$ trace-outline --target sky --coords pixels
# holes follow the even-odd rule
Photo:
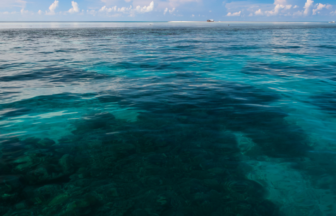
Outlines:
[[[336,20],[336,0],[0,0],[0,21],[204,21],[208,19],[213,19],[216,21],[331,21]]]

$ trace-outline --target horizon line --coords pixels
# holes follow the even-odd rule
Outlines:
[[[206,20],[202,21],[185,21],[182,20],[178,21],[0,21],[0,23],[6,23],[13,22],[11,23],[18,22],[39,22],[43,23],[58,22],[207,22]],[[267,23],[282,22],[329,22],[332,20],[316,21],[240,21],[227,21],[217,20],[219,21],[214,21],[214,23],[223,22],[263,22]]]

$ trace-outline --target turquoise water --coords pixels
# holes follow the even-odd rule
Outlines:
[[[192,215],[259,216],[336,216],[336,36],[336,25],[324,23],[227,23],[141,22],[89,23],[0,23],[0,215],[10,216],[47,215],[132,215],[188,216]]]

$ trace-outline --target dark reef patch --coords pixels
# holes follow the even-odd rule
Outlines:
[[[201,124],[210,121],[208,127],[220,127],[227,130],[244,132],[253,139],[255,143],[259,145],[267,155],[274,157],[281,157],[286,158],[303,156],[309,148],[308,142],[303,131],[299,127],[287,123],[284,118],[287,116],[281,109],[269,105],[280,97],[277,94],[260,90],[250,86],[227,82],[216,81],[201,77],[191,73],[184,73],[169,77],[152,79],[151,82],[161,84],[151,86],[151,92],[155,92],[155,95],[150,95],[150,100],[148,94],[149,90],[147,86],[143,87],[134,85],[134,88],[118,92],[118,97],[122,97],[125,99],[118,101],[120,105],[128,107],[131,106],[141,110],[145,110],[150,112],[158,118],[177,118],[182,119],[187,119],[197,124]],[[112,95],[110,96],[104,95],[104,101],[114,101],[118,98]]]
[[[316,95],[311,97],[312,101],[311,103],[317,106],[321,109],[330,114],[336,115],[336,92],[331,92],[329,93],[325,93]]]
[[[12,189],[3,193],[9,194],[11,198],[6,199],[2,208],[5,216],[19,212],[15,206],[24,206],[24,211],[46,215],[105,215],[125,215],[248,215],[279,215],[277,207],[265,198],[265,191],[262,186],[246,178],[244,172],[241,168],[240,153],[234,132],[244,132],[256,142],[266,154],[273,157],[294,158],[305,155],[307,148],[304,137],[300,129],[286,123],[284,112],[269,105],[278,99],[278,95],[236,83],[215,81],[186,73],[170,77],[148,79],[152,83],[159,83],[159,85],[143,85],[143,80],[133,81],[133,85],[124,90],[119,90],[117,96],[112,93],[79,95],[81,94],[63,94],[39,97],[4,105],[19,109],[26,107],[43,107],[50,108],[80,106],[82,97],[96,97],[95,103],[117,103],[122,106],[145,110],[139,114],[137,122],[129,122],[117,119],[111,113],[97,113],[72,122],[76,129],[72,131],[72,135],[64,137],[57,142],[47,139],[28,138],[23,140],[17,139],[4,140],[1,144],[2,176],[15,176]],[[148,90],[155,93],[149,100]],[[263,105],[262,109],[254,104]]]
[[[58,144],[48,139],[43,140],[32,138],[24,140],[13,139],[2,142],[2,176],[9,176],[16,175],[16,178],[6,178],[5,183],[11,182],[11,190],[1,187],[10,198],[6,198],[1,204],[5,216],[18,213],[17,206],[21,206],[32,214],[55,215],[192,215],[269,215],[273,216],[278,215],[276,206],[263,198],[266,192],[260,185],[247,179],[239,167],[239,151],[235,137],[231,132],[221,132],[220,126],[212,126],[213,118],[199,123],[185,119],[167,118],[161,115],[152,114],[148,115],[142,114],[137,122],[131,123],[116,119],[110,113],[100,113],[75,122],[76,128],[72,136],[62,138]]]
[[[71,122],[76,129],[72,131],[72,135],[61,138],[57,143],[49,139],[30,138],[25,140],[13,139],[2,142],[2,175],[19,177],[12,183],[18,185],[14,191],[8,191],[12,196],[2,208],[6,210],[6,216],[18,211],[15,205],[25,205],[24,209],[36,214],[51,215],[214,215],[274,216],[279,215],[277,206],[265,199],[265,189],[260,185],[246,178],[241,166],[241,155],[234,132],[243,132],[259,146],[266,155],[294,160],[306,154],[309,148],[303,132],[298,127],[288,124],[283,118],[287,116],[279,109],[270,105],[279,98],[275,93],[261,91],[250,86],[234,83],[210,80],[191,73],[185,73],[163,78],[145,79],[152,84],[149,88],[141,79],[135,80],[129,88],[119,90],[117,97],[114,93],[94,94],[85,95],[96,98],[95,103],[117,103],[122,106],[131,107],[146,111],[139,113],[137,122],[129,122],[117,119],[110,113],[96,113]],[[43,106],[53,108],[78,105],[84,96],[79,94],[59,94],[61,95],[43,96],[7,105],[8,107]],[[156,93],[150,95],[148,91]]]

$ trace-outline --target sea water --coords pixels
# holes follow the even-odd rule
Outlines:
[[[81,22],[75,23],[0,23],[0,215],[11,216],[101,215],[206,216],[334,216],[336,212],[336,26],[328,23],[258,23],[146,22]]]

